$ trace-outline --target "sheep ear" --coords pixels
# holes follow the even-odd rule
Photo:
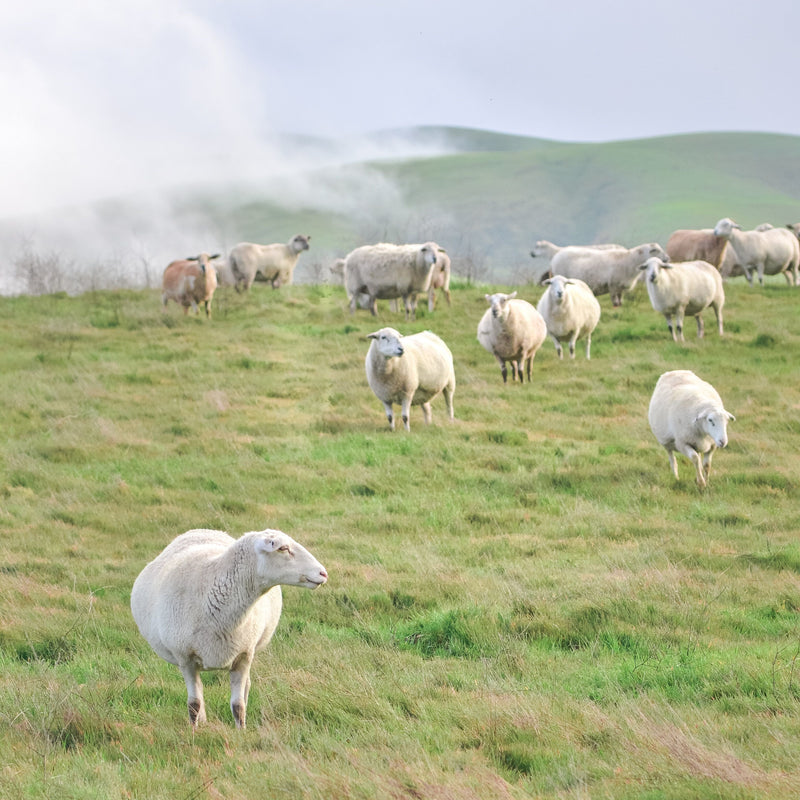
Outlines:
[[[486,301],[489,302],[491,302],[491,297],[489,294],[485,294],[484,296]]]
[[[734,421],[736,420],[735,416],[731,413],[727,411],[723,412],[725,413],[730,421]]]
[[[515,291],[508,295],[508,299],[512,299],[516,297],[517,295],[517,291]]]
[[[221,254],[218,253],[210,256],[209,255],[209,260],[211,260],[219,258]]]
[[[255,546],[256,552],[267,554],[273,552],[279,548],[279,544],[275,538],[268,535],[262,538],[257,540]]]
[[[371,339],[377,339],[379,336],[379,332],[377,331],[373,332],[366,335],[366,338]]]
[[[646,263],[639,265],[639,270],[643,271],[647,269],[648,268],[648,264]]]
[[[193,261],[198,261],[200,257],[196,256],[190,256],[192,257],[188,257],[184,260]]]
[[[550,285],[552,281],[552,278],[548,278],[540,282],[543,285]]]

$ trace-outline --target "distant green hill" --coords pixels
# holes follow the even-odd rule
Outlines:
[[[329,164],[342,159],[353,143],[284,136],[281,145],[295,156],[287,160],[283,174],[244,186],[194,186],[175,192],[154,210],[133,198],[118,198],[96,206],[91,211],[106,239],[120,243],[132,231],[152,257],[151,275],[159,275],[164,263],[197,247],[227,250],[239,241],[271,242],[286,241],[297,232],[312,234],[312,249],[299,260],[296,281],[327,281],[329,264],[356,246],[377,241],[437,241],[451,253],[455,272],[475,278],[521,283],[532,266],[529,252],[534,242],[544,238],[561,245],[612,241],[630,246],[649,241],[665,242],[675,228],[711,227],[721,217],[730,216],[746,228],[768,221],[777,226],[800,221],[800,137],[762,133],[704,133],[605,143],[567,143],[465,128],[425,127],[375,133],[366,140],[370,147],[360,152],[395,152],[393,159],[354,162],[303,173],[294,165],[303,154],[330,151]],[[17,221],[4,221],[0,233],[16,231]],[[439,155],[403,157],[408,152],[431,152]],[[88,256],[83,252],[64,257],[77,261]],[[79,240],[94,241],[99,237],[87,232]],[[28,222],[25,229],[45,230]]]
[[[313,203],[293,208],[251,197],[247,203],[237,203],[232,195],[223,203],[217,202],[215,212],[227,218],[226,229],[236,228],[244,239],[274,242],[277,229],[288,237],[296,231],[313,233],[313,257],[324,262],[358,245],[380,239],[415,241],[433,238],[453,253],[455,265],[466,259],[496,279],[520,278],[529,262],[529,247],[541,237],[562,244],[613,241],[631,246],[646,241],[664,242],[675,228],[710,227],[724,215],[749,228],[766,221],[778,225],[800,220],[800,137],[752,133],[705,133],[606,143],[564,143],[464,129],[433,128],[412,130],[414,136],[440,137],[454,152],[449,155],[367,164],[367,168],[399,190],[403,206],[357,210],[357,198],[342,196],[342,213],[313,208]],[[334,175],[322,172],[317,177],[322,183],[343,182],[366,167],[353,164]],[[359,180],[351,180],[352,192],[359,192]]]

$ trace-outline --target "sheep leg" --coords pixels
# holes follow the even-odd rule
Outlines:
[[[230,673],[231,700],[230,706],[237,728],[246,728],[246,712],[249,689],[249,673],[252,660],[247,652],[233,663]]]
[[[574,360],[575,356],[575,348],[577,337],[577,331],[571,338],[569,342],[569,346],[570,358]]]
[[[428,308],[429,312],[433,312],[435,307],[435,288],[431,287],[428,294]]]
[[[557,354],[559,360],[563,360],[563,349],[561,344],[556,336],[551,334],[551,337],[554,341]]]
[[[496,358],[500,366],[503,380],[504,383],[507,383],[507,368],[505,360],[496,355]]]
[[[427,425],[430,425],[432,421],[432,410],[430,402],[422,403],[422,408],[424,416],[424,420]]]
[[[190,722],[194,728],[199,724],[206,722],[206,715],[203,694],[203,688],[198,667],[193,663],[180,666],[186,684],[188,696],[188,709]]]
[[[587,360],[590,360],[591,356],[590,357],[591,341],[591,334],[590,332],[587,336],[586,351],[586,356]]]
[[[674,451],[668,451],[670,467],[673,474],[676,479],[678,479],[678,469],[676,456]]]
[[[718,332],[721,337],[723,334],[723,320],[722,309],[718,306],[714,306],[714,309],[718,328]]]
[[[698,488],[703,489],[706,485],[706,479],[704,475],[703,463],[700,455],[690,444],[684,444],[679,448],[684,455],[695,465]]]
[[[712,457],[713,455],[714,449],[713,447],[703,455],[703,461],[702,459],[704,477],[707,484],[710,473],[710,466]]]
[[[684,313],[683,309],[679,309],[675,315],[676,321],[676,329],[678,337],[681,342],[685,341],[684,335],[683,333]]]
[[[671,314],[665,314],[665,318],[667,322],[668,329],[673,339],[676,343],[678,341],[676,333],[673,327],[672,316]]]
[[[406,431],[410,431],[410,413],[411,397],[404,397],[401,404],[401,411],[404,427]],[[430,421],[427,418],[426,421]]]
[[[531,371],[532,367],[533,355],[532,355],[526,359],[523,358],[523,364],[525,365],[528,384],[531,382]]]
[[[701,314],[697,314],[695,318],[696,318],[697,328],[697,334],[698,338],[703,338],[704,334],[704,323]]]
[[[449,289],[444,289],[447,305],[450,306],[451,304],[451,297]]]
[[[390,430],[395,431],[395,420],[394,420],[392,404],[388,402],[383,403],[386,415],[390,426]]]
[[[443,392],[450,421],[452,422],[454,419],[454,403],[453,399],[454,395],[454,386],[449,385],[444,388]]]

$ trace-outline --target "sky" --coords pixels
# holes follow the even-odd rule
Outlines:
[[[763,0],[759,4],[692,0],[658,2],[498,0],[488,3],[439,0],[229,0],[225,2],[181,0],[29,0],[0,7],[0,84],[2,175],[0,218],[89,199],[183,182],[268,174],[300,163],[269,140],[269,134],[283,132],[356,140],[367,132],[423,125],[464,126],[566,141],[608,141],[696,131],[752,130],[800,135],[800,106],[793,94],[800,65],[794,5],[787,0]]]

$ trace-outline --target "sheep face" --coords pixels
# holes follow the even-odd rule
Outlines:
[[[283,585],[314,589],[327,581],[327,573],[321,563],[304,547],[282,532],[268,529],[263,532],[263,537],[257,540],[255,547],[258,560],[257,565],[258,574],[270,585]]]
[[[438,246],[430,244],[424,244],[421,250],[424,262],[428,266],[436,265]]]
[[[720,411],[714,410],[701,413],[695,418],[695,424],[714,441],[715,445],[720,448],[724,448],[728,444],[727,429],[728,420],[735,420],[735,416],[724,410]]]
[[[536,242],[533,248],[530,252],[531,257],[534,258],[549,257],[552,253],[552,247],[544,239]]]
[[[661,269],[670,269],[672,268],[671,264],[664,262],[661,258],[655,257],[650,257],[640,268],[641,270],[646,271],[646,280],[654,284],[658,282],[659,273]]]
[[[311,237],[310,235],[306,235],[298,234],[293,237],[290,243],[290,247],[295,253],[299,253],[310,248],[309,242]]]
[[[560,304],[563,300],[567,286],[572,284],[572,281],[560,275],[557,275],[543,282],[550,287],[549,289],[551,296],[556,303]]]
[[[385,328],[367,335],[367,338],[374,340],[379,353],[386,358],[403,356],[404,350],[401,341],[402,336],[397,330],[390,328]]]
[[[720,219],[713,230],[715,236],[729,237],[734,229],[741,230],[742,227],[729,218]]]
[[[503,318],[507,313],[507,305],[508,301],[516,297],[516,291],[510,294],[498,293],[491,295],[485,295],[485,298],[491,307],[492,317],[496,319]]]

